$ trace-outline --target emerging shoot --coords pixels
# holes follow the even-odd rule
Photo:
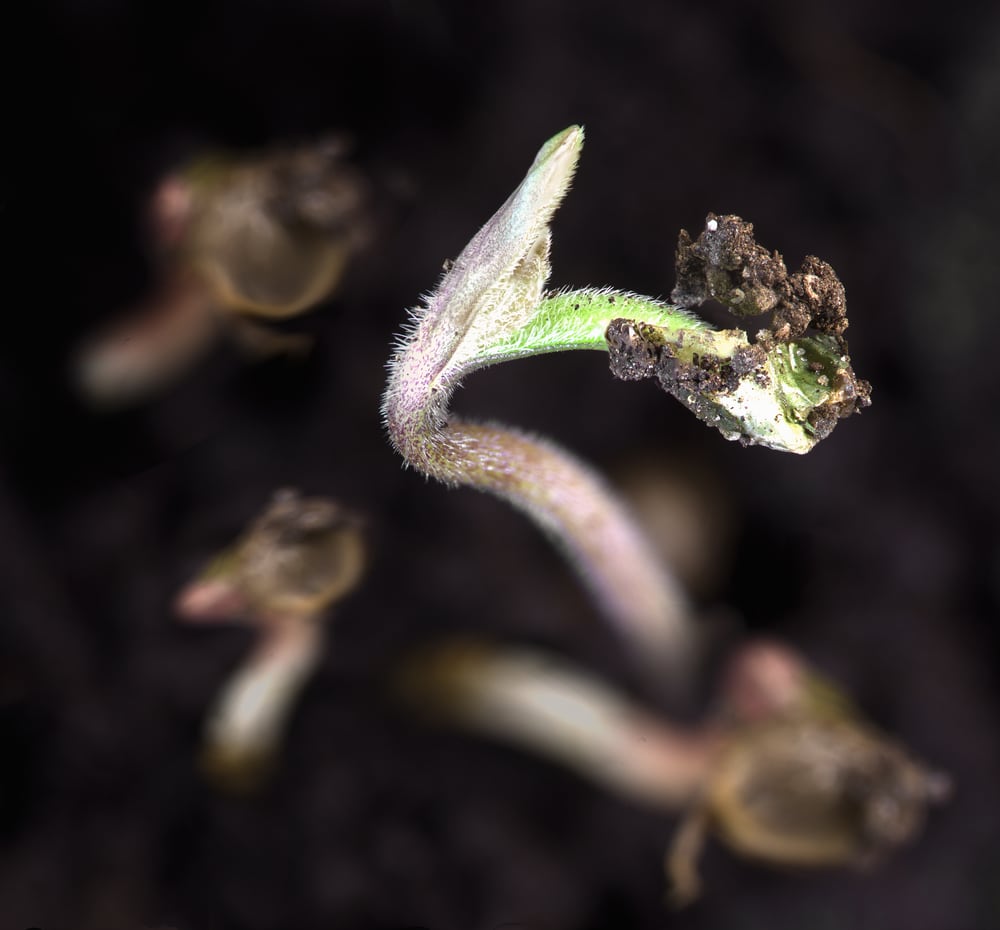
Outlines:
[[[861,719],[848,700],[791,651],[771,642],[743,646],[724,677],[715,714],[698,727],[677,726],[642,708],[569,663],[525,649],[508,649],[466,641],[436,648],[411,658],[400,680],[404,699],[434,716],[504,740],[554,760],[624,797],[684,815],[665,862],[674,904],[687,904],[701,892],[696,862],[709,832],[738,854],[780,867],[871,866],[919,833],[928,805],[946,799],[950,789],[948,777],[926,770],[901,747]]]
[[[806,452],[829,433],[837,419],[868,403],[868,386],[854,377],[843,340],[843,292],[828,266],[810,258],[803,273],[779,281],[777,254],[764,269],[747,225],[733,217],[709,218],[705,236],[694,245],[682,238],[677,300],[691,303],[724,293],[730,302],[758,312],[773,311],[776,327],[753,340],[740,329],[717,331],[685,309],[631,293],[602,289],[548,291],[550,220],[570,185],[583,142],[583,129],[571,126],[542,146],[522,183],[462,251],[423,306],[416,310],[392,360],[382,409],[391,441],[408,463],[447,484],[472,486],[498,495],[530,515],[568,554],[604,610],[651,664],[683,669],[692,645],[685,599],[621,503],[592,471],[548,442],[490,424],[462,422],[448,413],[452,393],[466,375],[494,363],[570,349],[610,350],[613,373],[624,378],[658,377],[662,385],[728,438],[794,452]],[[825,306],[830,297],[840,300],[835,309]]]
[[[198,579],[189,584],[176,599],[177,615],[189,622],[241,622],[256,628],[259,640],[248,659],[225,686],[207,722],[202,761],[207,774],[224,785],[238,789],[254,788],[268,773],[280,748],[281,733],[297,696],[322,655],[323,622],[331,607],[352,591],[363,574],[366,559],[358,520],[328,498],[302,498],[294,490],[277,491],[269,506],[236,543],[218,555]]]
[[[597,474],[549,442],[495,425],[465,422],[449,415],[450,396],[464,376],[493,362],[555,350],[533,339],[526,347],[517,341],[537,318],[549,272],[549,221],[569,186],[583,141],[583,130],[573,126],[544,145],[520,186],[463,250],[423,308],[413,312],[411,331],[404,337],[392,361],[382,409],[393,445],[417,469],[450,485],[468,485],[495,494],[527,513],[565,550],[607,614],[652,666],[670,663],[679,674],[691,649],[685,598],[623,506]],[[597,323],[593,336],[602,340],[606,320]]]
[[[301,353],[310,347],[308,336],[273,330],[259,322],[298,315],[328,297],[338,285],[350,258],[364,239],[364,185],[358,173],[347,163],[345,143],[331,137],[318,143],[248,155],[207,154],[162,181],[151,199],[151,232],[159,273],[158,289],[129,321],[85,346],[78,360],[77,378],[86,396],[99,403],[126,403],[141,398],[178,376],[222,329],[228,329],[251,354]]]

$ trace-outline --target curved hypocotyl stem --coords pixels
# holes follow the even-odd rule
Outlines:
[[[498,495],[529,514],[566,551],[608,615],[647,656],[661,661],[670,656],[682,668],[688,650],[687,609],[683,596],[620,501],[591,469],[545,441],[493,425],[469,423],[448,416],[449,398],[463,376],[502,357],[496,348],[530,325],[543,301],[543,288],[549,272],[549,220],[570,184],[583,140],[583,130],[573,126],[544,145],[523,182],[466,247],[422,309],[413,312],[413,327],[392,360],[383,408],[392,443],[410,464],[447,484],[472,486]],[[553,350],[537,345],[528,351],[510,350],[508,358]]]

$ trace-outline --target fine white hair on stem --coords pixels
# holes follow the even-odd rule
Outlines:
[[[692,646],[686,599],[624,505],[596,473],[549,442],[498,425],[466,422],[449,415],[449,400],[464,376],[493,361],[491,349],[528,326],[542,305],[549,268],[549,222],[573,179],[583,140],[583,129],[574,125],[543,145],[522,183],[464,249],[420,310],[413,311],[390,363],[382,410],[390,439],[409,465],[447,484],[471,486],[501,497],[530,516],[564,551],[594,595],[601,608],[649,666],[679,676],[687,666]]]

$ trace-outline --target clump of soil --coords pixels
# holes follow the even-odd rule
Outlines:
[[[677,341],[683,342],[683,335],[672,344],[657,325],[629,319],[615,319],[608,326],[605,336],[609,349],[610,370],[615,378],[632,381],[655,377],[662,388],[679,399],[701,419],[727,432],[743,433],[740,424],[710,399],[711,395],[735,392],[744,371],[739,371],[735,358],[727,361],[708,355],[693,354],[690,361],[682,361],[677,354]],[[758,366],[763,377],[764,351],[759,349]]]
[[[755,241],[752,224],[734,215],[717,216],[709,212],[704,230],[694,242],[686,229],[680,232],[676,255],[677,282],[671,296],[672,302],[686,307],[700,304],[710,298],[717,300],[739,318],[773,313],[770,335],[775,341],[786,342],[802,337],[810,327],[818,332],[836,337],[847,352],[843,334],[848,327],[845,290],[831,266],[815,256],[806,256],[800,271],[790,274],[778,251],[770,252]]]
[[[696,415],[729,436],[751,444],[760,442],[742,421],[717,402],[719,395],[732,395],[747,377],[766,390],[775,389],[787,419],[805,425],[817,442],[829,436],[838,421],[870,405],[871,384],[856,377],[851,365],[844,333],[848,327],[845,290],[830,264],[808,255],[799,271],[790,274],[779,252],[770,252],[754,240],[753,225],[734,215],[719,216],[709,213],[704,230],[695,241],[685,229],[680,232],[676,256],[677,282],[670,299],[685,308],[714,298],[739,318],[770,314],[770,323],[751,339],[738,331],[742,345],[718,355],[712,351],[684,351],[684,335],[668,334],[655,325],[628,319],[613,320],[606,332],[613,375],[626,381],[655,377],[663,389],[685,403]],[[772,371],[780,383],[772,385]],[[791,394],[782,388],[793,383]]]

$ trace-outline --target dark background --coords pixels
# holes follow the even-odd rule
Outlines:
[[[997,209],[1000,204],[1000,21],[985,4],[819,3],[366,2],[208,3],[195,7],[83,1],[38,7],[5,29],[9,51],[28,53],[7,79],[0,225],[8,243],[0,388],[0,740],[0,923],[15,928],[427,928],[431,930],[870,927],[924,930],[1000,927],[1000,753],[995,621],[1000,593],[997,474]],[[874,404],[803,459],[726,443],[650,385],[612,382],[599,355],[534,359],[475,376],[456,406],[546,433],[614,475],[634,460],[682,463],[715,481],[731,515],[698,600],[708,615],[727,617],[718,655],[748,632],[781,636],[848,687],[870,716],[956,780],[955,800],[932,816],[923,837],[875,873],[777,874],[712,848],[703,863],[708,896],[680,915],[664,910],[661,860],[675,821],[609,795],[559,768],[498,745],[420,723],[383,696],[386,674],[403,654],[447,632],[471,630],[562,651],[648,702],[655,701],[556,553],[522,517],[473,491],[447,491],[403,470],[381,431],[378,408],[390,342],[404,315],[519,180],[539,144],[573,121],[589,132],[576,187],[556,218],[553,284],[603,284],[668,295],[677,229],[698,229],[707,211],[741,213],[794,267],[807,252],[831,261],[848,288],[854,366],[873,383]],[[142,298],[154,275],[142,235],[142,204],[158,175],[205,144],[246,148],[348,129],[375,196],[377,234],[339,292],[305,324],[320,340],[309,362],[247,365],[223,345],[174,390],[129,412],[95,414],[74,398],[66,372],[73,349],[86,334]],[[252,641],[244,628],[184,629],[170,615],[171,595],[284,484],[336,497],[368,516],[375,558],[365,585],[338,611],[328,652],[296,711],[281,769],[268,789],[247,799],[209,787],[194,766],[204,711]]]

